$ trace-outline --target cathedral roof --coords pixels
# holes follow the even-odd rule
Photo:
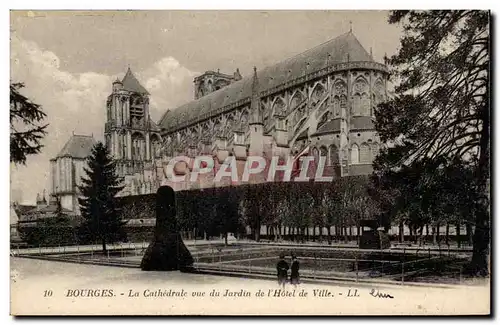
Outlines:
[[[374,130],[375,128],[374,123],[372,118],[368,116],[359,116],[351,118],[351,130]]]
[[[148,91],[143,87],[137,79],[132,72],[130,68],[129,67],[122,81],[123,87],[123,89],[129,91],[143,94],[147,94],[149,95]]]
[[[74,158],[85,159],[91,152],[92,147],[94,146],[95,142],[94,138],[92,136],[78,135],[73,135],[66,143],[62,149],[56,157],[70,157]]]
[[[152,131],[156,131],[159,132],[160,130],[160,129],[156,123],[150,118],[149,121],[150,127]]]
[[[339,132],[341,128],[340,125],[340,119],[333,119],[335,120],[330,120],[326,122],[326,123],[319,127],[315,133],[317,135],[328,133]]]
[[[372,57],[363,47],[351,31],[338,37],[288,59],[266,68],[258,72],[260,92],[262,92],[283,84],[287,81],[292,80],[322,69],[333,64],[345,62],[374,62]],[[227,105],[249,98],[251,94],[252,76],[248,76],[223,88],[177,108],[164,115],[160,121],[160,126],[168,130],[172,129],[184,122],[189,121],[215,111]]]

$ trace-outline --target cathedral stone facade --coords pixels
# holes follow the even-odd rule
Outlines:
[[[380,142],[374,127],[374,107],[386,98],[388,69],[385,65],[375,62],[352,33],[348,32],[314,48],[259,71],[255,69],[253,75],[239,79],[224,80],[218,84],[199,77],[195,81],[195,100],[165,113],[159,123],[163,145],[163,165],[172,157],[183,155],[194,157],[200,155],[210,155],[216,157],[219,163],[224,158],[232,155],[241,163],[250,155],[287,157],[306,152],[316,158],[323,155],[333,177],[371,173],[373,160],[379,151]],[[167,179],[167,183],[177,189],[187,189],[194,184],[170,184]],[[208,183],[195,186],[212,186]]]
[[[125,188],[118,196],[154,193],[160,185],[169,185],[178,190],[200,187],[235,185],[229,180],[216,180],[214,172],[192,181],[173,182],[165,176],[165,167],[173,157],[182,156],[194,157],[204,155],[213,157],[217,168],[230,156],[235,157],[239,179],[248,156],[272,157],[277,156],[284,158],[307,154],[317,159],[321,156],[326,157],[326,176],[338,177],[371,173],[373,160],[379,151],[380,141],[374,128],[374,107],[386,98],[388,70],[385,65],[375,62],[352,33],[349,32],[316,47],[261,70],[254,69],[252,74],[243,78],[238,70],[231,74],[208,71],[194,79],[194,100],[174,109],[166,110],[158,124],[151,120],[149,112],[149,94],[129,68],[123,79],[114,81],[106,105],[105,142],[117,163],[117,172],[125,180]],[[75,145],[67,144],[68,148],[52,161],[53,175],[53,193],[63,195],[64,206],[74,210],[77,194],[75,190],[79,174],[70,170],[81,170],[85,153]],[[90,154],[92,139],[83,140],[74,136],[71,141],[82,144]],[[265,182],[265,177],[255,178],[250,182]],[[80,165],[74,169],[74,160]],[[188,167],[185,175],[189,179]]]

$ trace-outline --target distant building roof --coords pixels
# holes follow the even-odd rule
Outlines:
[[[15,210],[18,216],[22,215],[31,210],[35,208],[37,206],[35,205],[24,205],[16,204],[14,207]]]
[[[374,62],[373,59],[351,32],[349,32],[302,53],[259,71],[258,73],[260,92],[262,92],[283,84],[288,80],[292,80],[313,72],[318,71],[333,64],[345,62]],[[167,130],[172,129],[184,122],[189,121],[228,105],[250,97],[251,96],[252,76],[248,76],[221,89],[179,107],[165,114],[160,121],[160,127]]]
[[[123,87],[123,89],[129,91],[143,94],[147,94],[149,95],[148,91],[144,88],[136,78],[132,72],[130,68],[129,67],[122,81]]]
[[[55,213],[57,209],[57,204],[51,204],[40,208],[36,207],[35,208],[28,211],[24,214],[41,213],[41,214],[48,213]],[[61,208],[61,211],[64,213],[71,213],[72,211],[65,208]]]
[[[94,138],[92,136],[80,135],[73,135],[66,143],[62,149],[56,157],[70,157],[80,159],[85,159],[91,152],[92,147],[94,146],[95,142]]]

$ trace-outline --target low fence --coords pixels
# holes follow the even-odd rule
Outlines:
[[[428,248],[424,249],[408,249],[364,250],[347,247],[329,247],[282,245],[274,245],[238,243],[226,246],[220,243],[199,242],[195,245],[188,245],[194,260],[194,265],[197,271],[240,276],[261,276],[272,278],[276,276],[276,264],[281,254],[285,254],[285,260],[291,265],[290,257],[292,253],[299,257],[301,278],[305,280],[332,280],[356,282],[383,282],[404,284],[408,282],[437,283],[462,283],[462,262],[468,260],[449,250]],[[104,253],[100,244],[51,247],[35,247],[11,249],[11,255],[15,256],[46,259],[56,261],[127,267],[138,267],[148,246],[148,242],[124,243],[106,245],[108,250]]]

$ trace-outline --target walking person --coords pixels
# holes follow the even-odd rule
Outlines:
[[[292,285],[297,286],[300,282],[299,268],[300,266],[299,262],[295,254],[292,254],[291,274],[290,276],[291,284],[294,284]]]
[[[289,267],[288,263],[286,262],[284,258],[285,258],[284,254],[280,254],[279,259],[280,257],[280,259],[277,264],[277,270],[278,284],[283,286],[284,289],[287,280]]]

